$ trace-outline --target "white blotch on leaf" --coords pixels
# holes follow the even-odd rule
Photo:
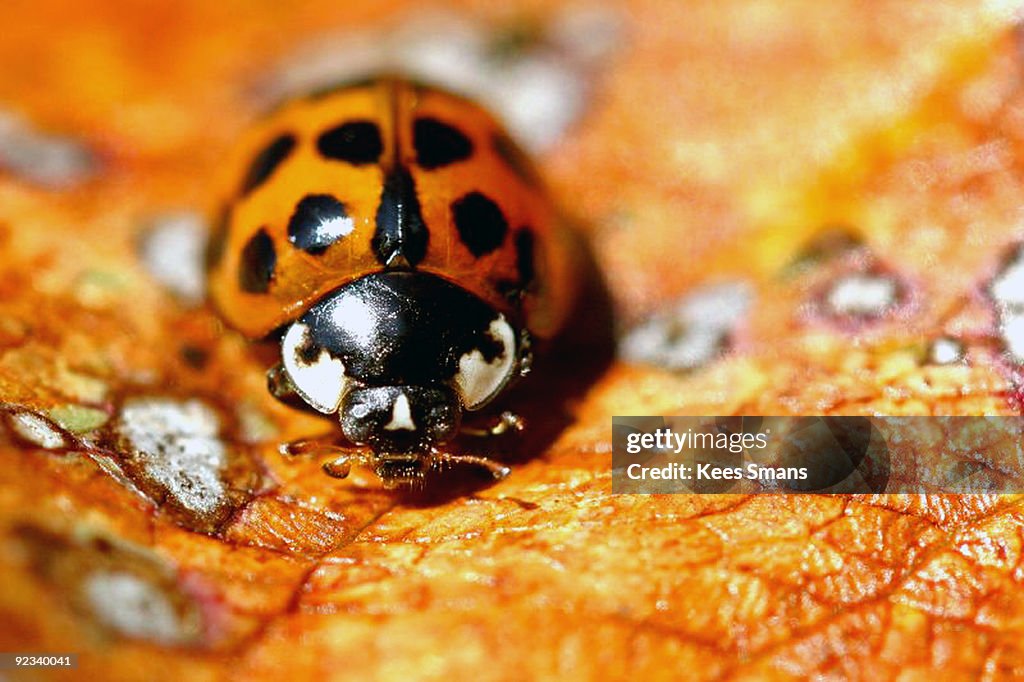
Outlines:
[[[753,296],[749,284],[739,282],[714,285],[698,289],[676,303],[633,328],[621,339],[619,353],[626,361],[656,365],[675,370],[688,370],[702,366],[716,358],[725,348],[731,335],[747,314]]]
[[[1020,247],[1006,266],[991,283],[991,293],[997,304],[1009,308],[1024,307],[1024,247]]]
[[[103,625],[123,636],[145,640],[164,645],[180,644],[190,637],[172,603],[160,588],[139,576],[129,572],[103,571],[86,576],[82,584],[83,595],[93,614]]]
[[[1007,351],[1014,360],[1019,363],[1024,362],[1024,312],[1018,311],[1009,311],[1001,314],[1001,327],[1002,335]]]
[[[931,363],[938,365],[946,365],[956,363],[963,359],[964,351],[962,344],[957,340],[946,337],[942,337],[934,341],[931,345],[929,352],[929,358]]]
[[[1024,246],[1019,246],[1010,260],[991,283],[990,290],[999,320],[999,329],[1008,355],[1015,363],[1024,363]]]
[[[84,181],[95,172],[97,164],[95,157],[85,145],[69,137],[40,132],[21,116],[8,112],[0,111],[0,166],[9,170],[24,180],[49,189],[66,189]]]
[[[858,273],[845,276],[835,281],[826,295],[826,304],[830,313],[841,316],[877,316],[882,314],[897,302],[898,288],[896,281],[890,276]]]
[[[194,212],[182,211],[158,216],[153,219],[141,243],[141,257],[146,268],[153,277],[173,293],[186,302],[195,304],[201,301],[204,295],[205,287],[203,256],[208,230],[206,223],[200,215]]]
[[[218,438],[219,422],[217,414],[208,406],[198,400],[179,401],[167,398],[141,398],[128,401],[121,412],[119,428],[148,477],[165,488],[169,496],[191,511],[202,513],[212,512],[225,501],[225,488],[221,475],[226,463],[226,445]]]
[[[30,412],[19,412],[9,416],[12,429],[23,439],[45,449],[55,449],[63,447],[66,443],[63,435],[52,426],[49,421]]]

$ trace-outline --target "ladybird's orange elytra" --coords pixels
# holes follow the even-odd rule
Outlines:
[[[222,233],[214,236],[221,242],[209,265],[209,289],[215,306],[231,326],[256,339],[291,321],[326,293],[346,283],[386,267],[385,257],[450,280],[480,297],[543,339],[556,334],[576,291],[571,266],[573,260],[556,213],[520,150],[488,112],[466,98],[400,79],[384,78],[288,102],[253,127],[231,158],[224,186]],[[403,235],[381,234],[377,228],[384,195],[416,201],[423,223]],[[405,254],[395,253],[394,241],[404,241]]]

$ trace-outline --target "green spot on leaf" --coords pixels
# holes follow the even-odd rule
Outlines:
[[[109,415],[105,412],[98,409],[71,404],[67,404],[52,408],[47,411],[48,416],[64,429],[73,433],[80,434],[95,430],[107,422]]]

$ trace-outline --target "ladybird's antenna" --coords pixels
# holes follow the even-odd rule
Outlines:
[[[278,448],[279,452],[282,456],[290,458],[295,457],[313,457],[328,454],[347,452],[346,449],[336,445],[325,443],[321,438],[307,438],[305,439],[299,439],[283,443]]]
[[[363,465],[372,464],[373,458],[369,453],[324,442],[315,438],[301,439],[281,444],[278,449],[281,455],[289,458],[296,457],[307,457],[318,458],[333,455],[333,459],[322,464],[323,471],[331,477],[342,479],[348,476],[353,464]]]
[[[455,455],[448,453],[437,453],[433,463],[443,466],[454,464],[468,464],[482,467],[489,471],[495,480],[501,480],[507,477],[511,472],[511,468],[484,456],[468,455]]]

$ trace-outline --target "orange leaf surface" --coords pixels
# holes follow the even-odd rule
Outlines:
[[[1024,76],[1013,2],[808,2],[624,0],[613,4],[452,2],[438,16],[423,15],[414,2],[154,3],[45,1],[8,3],[0,54],[0,322],[0,458],[0,651],[78,653],[78,670],[40,672],[56,679],[796,679],[1011,679],[1024,676],[1021,501],[1015,496],[611,495],[611,417],[632,414],[1018,414],[1023,372],[1014,284],[1024,191]],[[388,491],[366,470],[340,482],[322,475],[315,461],[281,459],[277,444],[336,427],[275,403],[263,386],[269,356],[226,329],[198,301],[198,252],[211,177],[246,124],[280,94],[388,55],[443,55],[442,44],[457,55],[445,68],[494,106],[565,115],[559,126],[519,121],[554,195],[586,234],[609,287],[626,353],[607,367],[580,353],[543,365],[513,399],[531,424],[526,435],[487,446],[514,469],[509,479],[487,486],[472,471],[436,476],[425,491]],[[737,311],[717,327],[700,327],[707,303],[725,300]]]

